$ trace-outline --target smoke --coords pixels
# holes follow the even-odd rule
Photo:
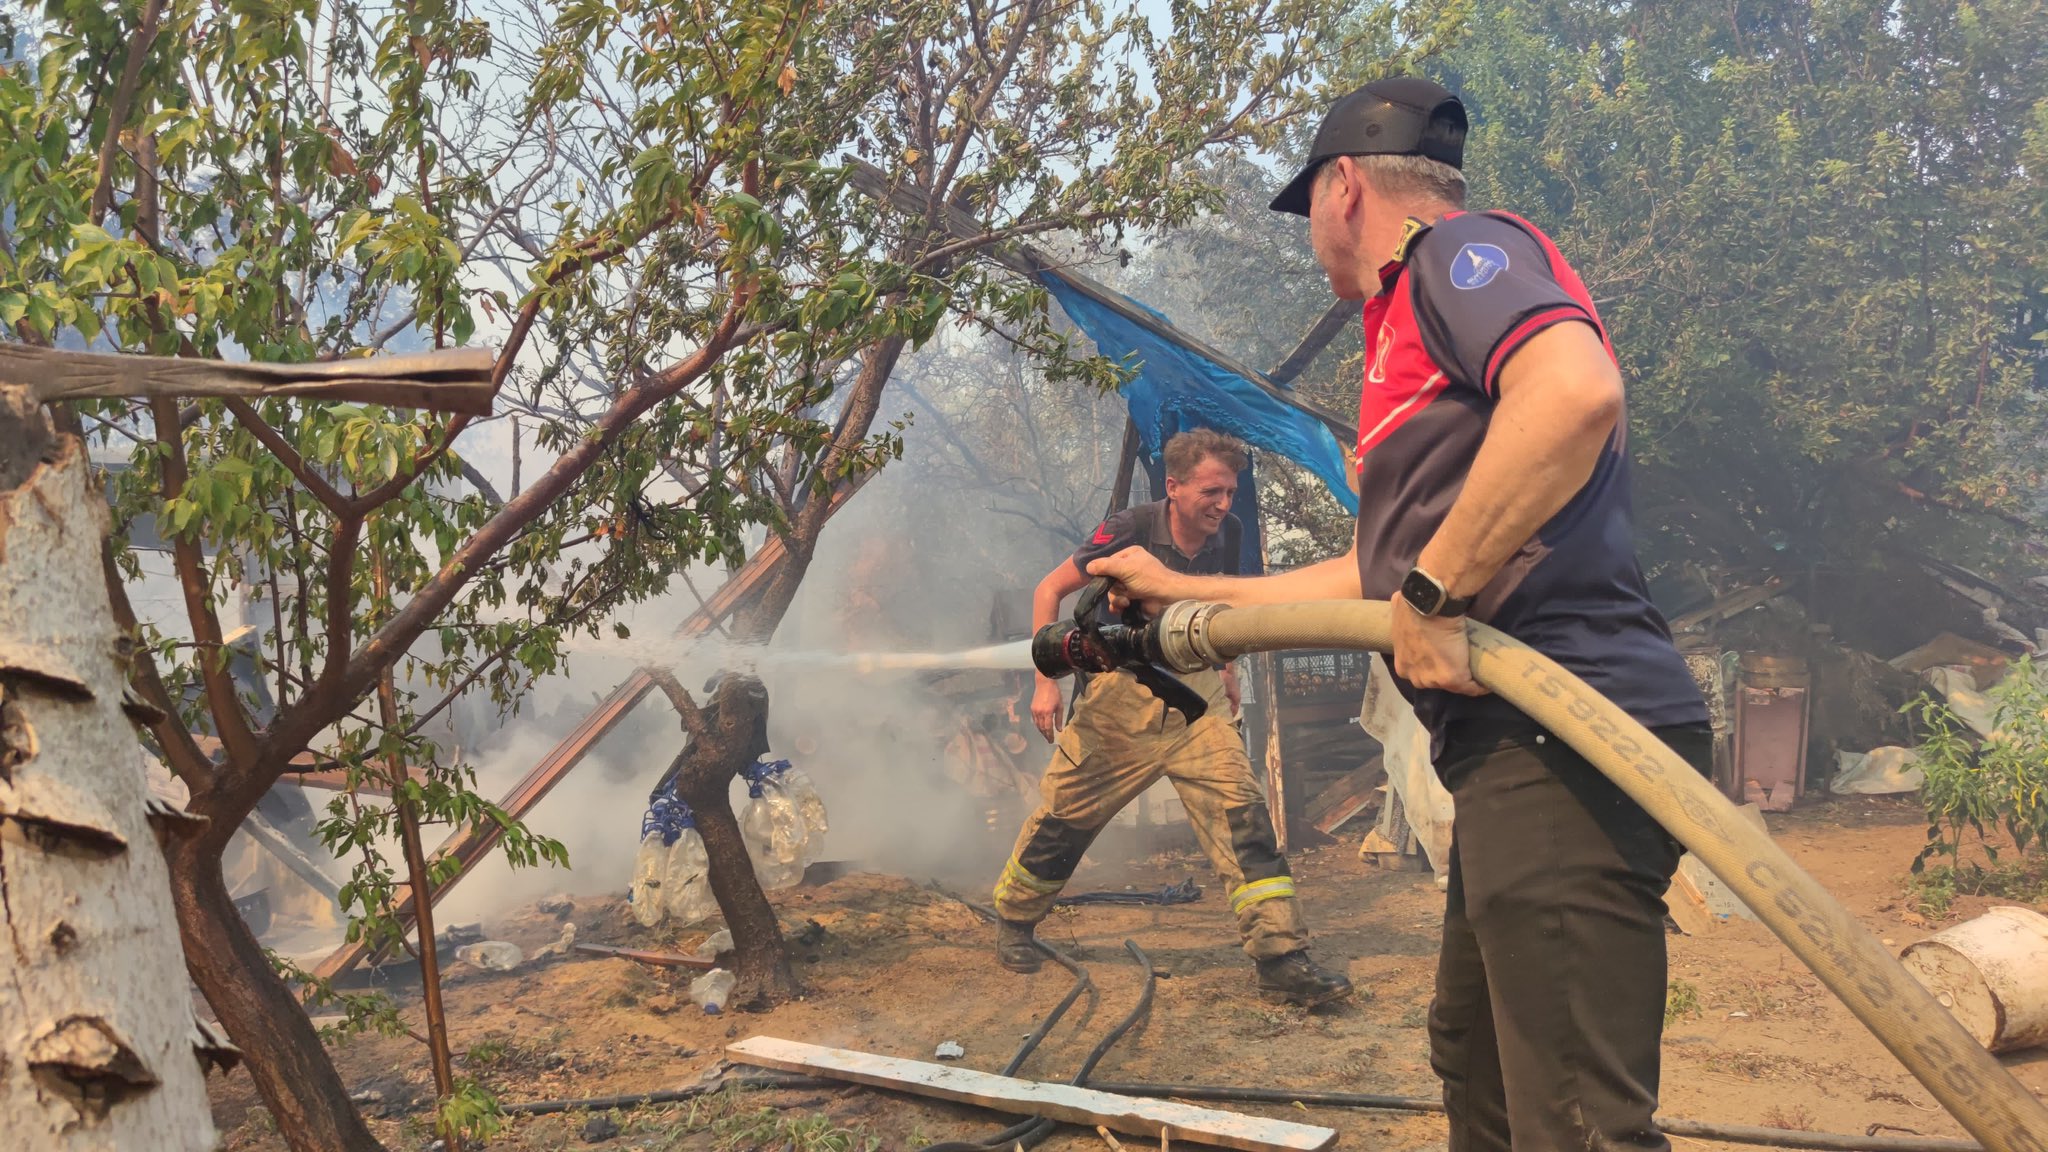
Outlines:
[[[903,458],[888,465],[828,524],[796,601],[767,651],[737,649],[713,639],[687,644],[668,640],[698,602],[688,590],[639,606],[625,616],[633,640],[582,642],[572,649],[567,671],[540,684],[516,717],[501,719],[473,707],[464,728],[484,733],[466,748],[482,795],[500,798],[639,663],[658,659],[693,689],[720,669],[740,667],[758,674],[769,690],[771,746],[811,775],[827,805],[831,826],[817,857],[922,879],[931,875],[978,887],[990,882],[1014,839],[1028,796],[1014,788],[1006,798],[973,795],[947,752],[965,726],[1004,706],[1002,673],[969,673],[940,690],[944,674],[856,667],[843,659],[806,660],[804,653],[949,652],[992,643],[991,611],[999,594],[1028,609],[1029,590],[1083,539],[1103,510],[1122,432],[1121,404],[1041,381],[987,349],[955,347],[909,360],[883,403],[882,417],[911,416]],[[441,904],[446,922],[478,920],[552,892],[617,895],[629,885],[647,793],[683,743],[666,699],[654,692],[525,818],[529,827],[566,845],[570,868],[513,869],[494,851]],[[1034,781],[1052,751],[1023,718],[1028,739],[1014,760]],[[691,573],[706,595],[725,578],[721,570]],[[486,473],[506,472],[506,461],[487,461]],[[1029,690],[1023,676],[1011,676],[1007,686]]]

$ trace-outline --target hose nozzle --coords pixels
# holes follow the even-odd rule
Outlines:
[[[1171,708],[1182,712],[1190,725],[1204,714],[1207,702],[1162,665],[1160,621],[1145,622],[1135,616],[1135,609],[1127,609],[1124,624],[1100,624],[1093,616],[1109,587],[1108,579],[1096,579],[1081,593],[1072,621],[1049,623],[1034,634],[1031,646],[1032,662],[1039,673],[1053,680],[1075,673],[1100,674],[1130,669],[1141,684]],[[1210,665],[1174,665],[1177,671],[1195,671]]]

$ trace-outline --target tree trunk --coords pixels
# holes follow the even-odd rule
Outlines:
[[[99,568],[108,514],[80,442],[52,432],[46,414],[22,388],[0,387],[0,930],[0,1126],[9,1149],[37,1152],[94,1148],[212,1149],[216,1139],[205,1090],[201,1052],[227,1053],[197,1031],[180,965],[170,889],[156,828],[172,833],[189,819],[151,794],[123,703],[125,676],[117,661],[119,638]]]
[[[365,1125],[304,1010],[283,981],[275,975],[261,947],[234,907],[221,872],[220,857],[196,841],[183,841],[167,848],[188,970],[238,1045],[244,1050],[258,1091],[294,1152],[361,1152],[382,1147]]]
[[[714,765],[686,767],[677,790],[691,807],[707,853],[709,884],[734,942],[736,984],[730,998],[733,1005],[748,1012],[764,1009],[800,994],[775,913],[757,879],[736,818],[729,804],[729,786],[736,772]]]
[[[748,675],[721,675],[708,703],[701,709],[669,672],[649,670],[678,711],[689,740],[674,767],[677,795],[690,806],[705,846],[710,887],[734,942],[736,984],[729,1001],[741,1010],[758,1011],[795,997],[802,992],[791,968],[777,917],[758,881],[729,797],[731,784],[743,768],[767,753],[767,693],[761,681]]]

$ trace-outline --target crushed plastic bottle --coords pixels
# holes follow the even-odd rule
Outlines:
[[[724,969],[716,967],[692,981],[689,987],[689,998],[701,1007],[705,1013],[715,1015],[722,1012],[726,1002],[736,984],[736,975]]]
[[[707,854],[692,817],[686,810],[681,831],[668,850],[663,892],[669,917],[679,924],[695,923],[716,912],[717,907],[709,887]]]
[[[732,950],[734,945],[733,937],[728,929],[721,928],[696,949],[693,954],[697,959],[714,960],[720,953]]]

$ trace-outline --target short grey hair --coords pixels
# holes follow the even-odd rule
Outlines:
[[[1463,172],[1449,165],[1426,157],[1411,155],[1368,154],[1352,156],[1353,161],[1380,194],[1391,199],[1403,201],[1423,200],[1462,209],[1466,201],[1467,185]],[[1335,170],[1326,163],[1320,176],[1325,179]]]

